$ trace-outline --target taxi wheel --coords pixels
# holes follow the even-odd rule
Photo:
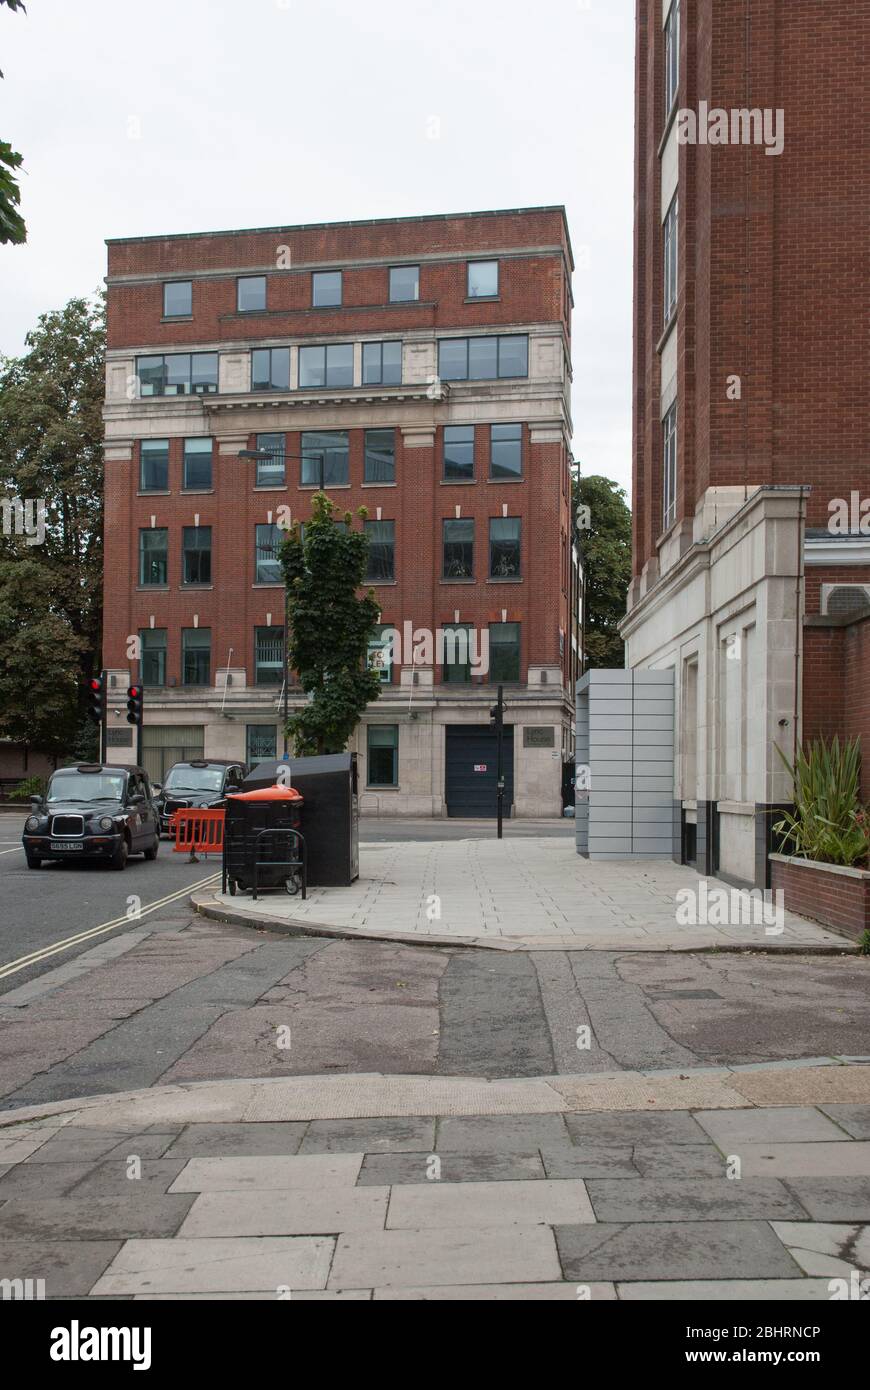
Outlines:
[[[26,856],[26,861],[28,869],[40,869],[43,861],[39,856],[35,856],[28,853]]]
[[[110,860],[110,867],[116,870],[124,870],[127,864],[129,851],[126,839],[122,839],[117,849],[112,856]]]

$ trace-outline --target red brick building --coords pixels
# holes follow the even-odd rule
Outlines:
[[[630,666],[674,671],[677,706],[675,797],[688,857],[742,883],[764,884],[770,808],[789,799],[790,785],[775,746],[791,754],[799,737],[835,731],[864,734],[866,790],[870,755],[867,613],[870,609],[870,479],[866,260],[870,226],[866,127],[868,0],[727,0],[637,0],[634,387],[634,577],[624,629]]]
[[[493,801],[494,758],[487,714],[500,680],[508,697],[514,814],[559,814],[561,763],[573,753],[570,694],[578,667],[577,581],[571,539],[569,388],[572,256],[564,211],[559,207],[121,240],[109,242],[106,425],[106,586],[104,662],[120,695],[140,656],[146,695],[145,758],[155,778],[174,760],[190,754],[251,760],[281,752],[284,592],[274,552],[281,523],[310,516],[311,496],[321,485],[343,511],[368,508],[372,583],[380,600],[383,631],[445,633],[441,645],[407,644],[384,664],[382,697],[370,707],[355,739],[363,771],[363,809],[379,813],[470,814]],[[128,729],[109,700],[111,743],[119,747]],[[289,706],[301,696],[290,683]]]

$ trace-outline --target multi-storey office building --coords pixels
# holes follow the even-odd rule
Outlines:
[[[623,633],[630,667],[673,671],[676,696],[675,795],[684,856],[740,882],[764,885],[772,808],[790,800],[791,785],[776,744],[790,757],[800,737],[822,733],[864,734],[864,794],[870,796],[870,456],[868,452],[866,253],[869,227],[866,147],[866,0],[819,5],[811,0],[637,0],[634,341],[634,576]]]
[[[383,630],[397,629],[403,645],[383,667],[383,690],[357,732],[365,811],[443,815],[492,811],[496,760],[488,711],[502,682],[508,703],[508,792],[516,815],[559,814],[562,761],[573,754],[570,693],[578,667],[577,578],[572,540],[569,437],[571,250],[563,208],[555,208],[117,240],[109,243],[106,426],[106,592],[104,662],[120,698],[110,701],[110,746],[120,746],[129,726],[116,713],[141,643],[141,677],[146,687],[145,760],[155,777],[173,760],[191,755],[255,759],[282,754],[284,590],[275,553],[284,521],[310,516],[311,495],[321,486],[344,511],[367,507],[371,582],[380,601]],[[286,695],[291,711],[303,697],[291,683]]]

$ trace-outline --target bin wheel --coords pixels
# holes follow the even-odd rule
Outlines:
[[[292,896],[298,895],[301,890],[301,876],[294,873],[287,877],[285,881],[285,885],[287,893]]]
[[[248,891],[248,887],[246,883],[241,880],[236,880],[237,887],[240,892],[245,893]]]
[[[228,881],[228,885],[230,896],[236,896],[237,888],[236,881],[231,879]]]

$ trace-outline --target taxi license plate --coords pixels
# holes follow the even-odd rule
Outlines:
[[[50,841],[50,849],[53,851],[79,851],[83,850],[83,842],[74,842],[64,841],[64,842]]]

